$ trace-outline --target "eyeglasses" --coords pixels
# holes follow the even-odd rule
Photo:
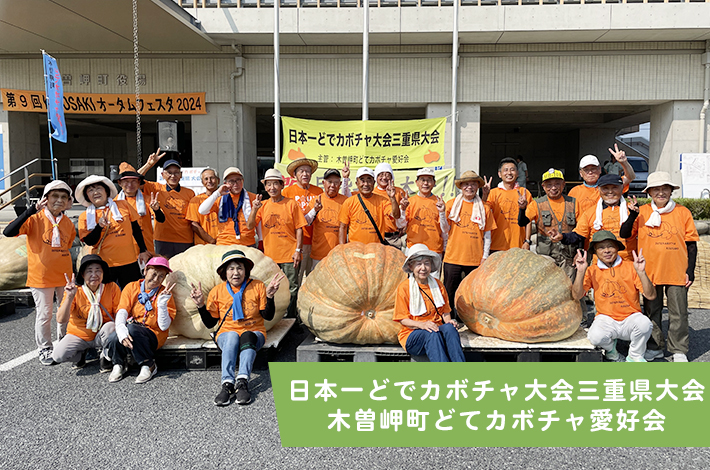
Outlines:
[[[242,179],[237,179],[235,180],[226,180],[225,183],[227,185],[235,185],[239,183],[243,183],[244,180]]]
[[[181,176],[181,172],[170,172],[167,171],[163,172],[170,176],[174,177],[175,176]]]

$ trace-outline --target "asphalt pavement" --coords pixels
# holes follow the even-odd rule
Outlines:
[[[99,374],[97,360],[76,372],[68,364],[44,367],[34,358],[7,371],[0,371],[0,469],[100,468],[181,469],[243,468],[274,469],[409,469],[432,468],[463,469],[640,469],[653,468],[680,469],[710,469],[710,449],[663,448],[663,438],[649,443],[650,448],[336,448],[281,448],[269,370],[256,370],[250,382],[254,401],[248,406],[215,407],[212,402],[219,389],[220,373],[217,369],[204,371],[160,370],[153,380],[141,386],[133,383],[137,370],[120,382],[109,385],[107,374]],[[0,366],[35,349],[33,329],[34,311],[26,308],[0,319]],[[691,331],[690,361],[710,361],[710,310],[693,310],[690,317]],[[295,348],[306,336],[305,332],[290,332],[276,361],[295,361]],[[308,432],[308,423],[304,423],[304,432]]]

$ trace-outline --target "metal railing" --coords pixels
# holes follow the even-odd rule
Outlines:
[[[710,3],[710,0],[458,0],[460,6],[505,6],[524,5],[601,4],[631,4],[654,3]],[[273,8],[275,0],[173,0],[184,8]],[[280,0],[280,7],[285,8],[339,8],[362,7],[364,0]],[[401,7],[452,6],[455,0],[369,0],[369,7]]]
[[[31,203],[30,191],[37,189],[43,189],[45,185],[36,185],[30,186],[30,179],[37,177],[52,177],[52,173],[29,173],[29,166],[41,160],[42,159],[36,158],[11,172],[2,178],[0,178],[0,183],[18,172],[23,171],[24,175],[23,179],[15,183],[8,188],[0,192],[0,198],[7,193],[19,186],[24,184],[24,192],[19,194],[5,203],[0,204],[0,211],[24,196],[29,204]]]

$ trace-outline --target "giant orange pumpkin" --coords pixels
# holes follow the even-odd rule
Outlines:
[[[455,294],[455,303],[458,314],[469,329],[480,335],[499,338],[510,341],[532,343],[562,340],[572,335],[579,327],[582,317],[579,301],[573,299],[571,292],[571,282],[562,269],[549,259],[519,248],[493,253],[482,265],[463,280]]]
[[[345,245],[338,245],[321,261],[307,278],[299,291],[297,306],[301,320],[316,336],[325,341],[337,343],[373,344],[396,343],[400,325],[393,320],[394,308],[397,287],[407,277],[402,268],[405,258],[400,250],[379,244],[367,244],[353,242]]]

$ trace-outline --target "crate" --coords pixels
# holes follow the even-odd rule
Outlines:
[[[582,327],[568,339],[556,342],[531,344],[511,342],[493,338],[483,337],[471,332],[464,326],[459,332],[465,357],[468,362],[599,362],[603,359],[601,350],[594,347],[586,338],[586,332]],[[311,334],[297,347],[297,362],[428,362],[427,356],[409,356],[400,345],[371,345],[337,344],[323,342]]]
[[[213,340],[193,339],[177,336],[169,336],[164,345],[156,354],[156,359],[163,368],[184,368],[190,370],[203,370],[221,367],[221,353]],[[267,332],[267,341],[257,355],[255,365],[256,369],[264,368],[268,362],[277,352],[283,339],[295,323],[295,319],[283,319]]]

